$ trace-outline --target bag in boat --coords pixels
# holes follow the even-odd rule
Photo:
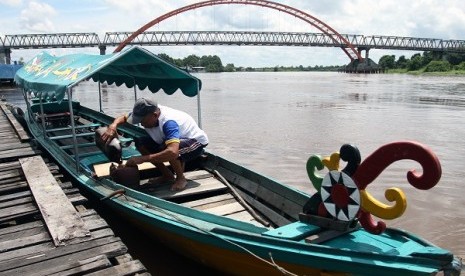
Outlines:
[[[110,176],[115,182],[123,185],[129,187],[135,187],[139,186],[140,178],[139,170],[138,169],[136,165],[136,167],[126,166],[122,164],[116,166],[113,162],[110,166]]]
[[[117,134],[115,134],[115,137],[111,139],[110,143],[105,143],[101,137],[107,130],[107,127],[101,127],[96,130],[95,131],[95,141],[97,146],[106,156],[111,162],[121,163],[122,155],[122,147],[120,142],[117,137]]]

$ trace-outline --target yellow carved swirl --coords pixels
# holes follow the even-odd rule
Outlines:
[[[387,200],[391,202],[395,202],[395,204],[391,206],[383,203],[374,198],[374,197],[365,190],[360,190],[361,200],[361,204],[363,209],[379,218],[388,219],[394,219],[399,217],[405,212],[407,205],[406,197],[404,193],[401,189],[397,188],[390,188],[385,191],[385,196]]]

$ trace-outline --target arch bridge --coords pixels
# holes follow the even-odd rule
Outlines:
[[[123,32],[107,32],[102,42],[96,33],[29,34],[17,35],[8,35],[0,39],[0,54],[5,54],[7,63],[10,62],[11,49],[20,49],[86,47],[99,47],[101,54],[105,52],[107,46],[117,46],[115,52],[119,51],[128,44],[149,45],[248,45],[273,46],[300,46],[337,47],[342,49],[350,59],[352,64],[367,64],[360,52],[366,51],[365,59],[368,59],[368,53],[370,49],[384,49],[452,52],[465,52],[465,40],[446,40],[427,38],[422,38],[387,36],[342,35],[328,25],[310,14],[289,6],[265,0],[209,0],[185,6],[165,14],[151,21],[133,33]],[[238,4],[253,5],[272,9],[286,13],[303,21],[318,29],[323,33],[274,32],[202,31],[180,31],[152,32],[146,31],[151,27],[175,15],[199,8],[224,4]]]

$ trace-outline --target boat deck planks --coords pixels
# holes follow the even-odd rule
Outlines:
[[[188,181],[185,189],[181,191],[171,191],[169,188],[168,183],[161,184],[159,185],[145,184],[140,187],[145,192],[154,196],[168,200],[179,199],[179,198],[210,193],[213,192],[218,192],[227,190],[227,187],[208,172],[203,170],[197,170],[199,171],[186,172],[185,176]]]
[[[132,259],[125,244],[114,233],[105,221],[92,209],[87,208],[88,202],[71,183],[66,181],[57,166],[46,159],[35,155],[41,151],[34,150],[29,142],[21,142],[20,137],[13,132],[13,126],[0,110],[0,136],[2,140],[0,147],[0,275],[136,275],[150,275],[140,261]],[[48,221],[41,216],[40,205],[41,200],[53,203],[50,207],[62,212],[64,204],[71,207],[82,222],[89,235],[73,239],[66,239],[66,246],[55,246],[50,229],[57,226],[47,225]],[[50,191],[39,190],[41,194],[48,194],[41,199],[32,191],[39,185],[53,182],[55,187],[61,191],[61,199],[50,199]],[[9,151],[8,158],[4,158],[6,147]],[[27,164],[26,160],[34,160],[35,162]],[[63,216],[69,218],[69,214]],[[76,225],[75,220],[72,226]]]

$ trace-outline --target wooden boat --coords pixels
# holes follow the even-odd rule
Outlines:
[[[165,62],[143,48],[133,47],[119,53],[101,56],[73,55],[54,57],[42,52],[16,73],[15,81],[24,88],[24,97],[27,102],[25,121],[37,141],[75,180],[78,185],[151,236],[181,253],[215,269],[231,274],[246,275],[433,275],[441,272],[447,275],[460,275],[462,261],[450,252],[403,230],[390,228],[380,219],[398,218],[406,209],[406,198],[401,189],[395,188],[386,190],[386,198],[392,205],[383,204],[368,193],[365,188],[391,163],[404,159],[412,159],[422,166],[422,174],[413,171],[407,172],[407,181],[416,188],[429,189],[440,180],[441,168],[438,159],[427,147],[415,142],[402,141],[384,145],[363,161],[356,146],[345,145],[327,157],[311,156],[307,163],[307,172],[317,192],[311,196],[208,152],[186,166],[187,189],[177,192],[169,191],[169,185],[150,186],[146,181],[159,173],[151,164],[139,164],[140,184],[130,187],[115,183],[108,174],[109,160],[95,144],[95,129],[110,124],[114,119],[103,113],[83,106],[72,98],[74,85],[88,79],[111,84],[147,87],[154,93],[162,89],[169,94],[179,89],[188,96],[197,96],[201,86],[200,80]],[[146,134],[141,127],[126,124],[119,128],[123,160],[139,154],[132,145],[131,140]],[[27,92],[33,92],[36,97],[29,101]],[[340,169],[341,159],[348,165]]]

